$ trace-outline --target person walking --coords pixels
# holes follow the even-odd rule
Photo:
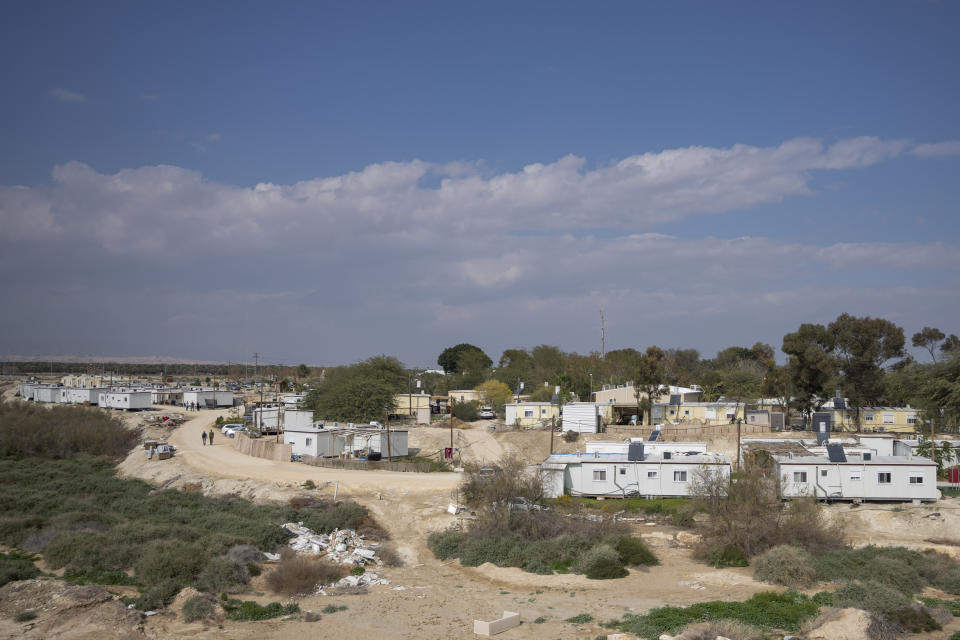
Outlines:
[[[215,432],[212,428],[209,432],[208,440],[210,445],[212,446],[213,444]]]
[[[205,431],[202,432],[202,437],[203,445],[205,446],[207,443],[207,432]]]

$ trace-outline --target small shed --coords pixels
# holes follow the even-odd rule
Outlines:
[[[152,393],[149,391],[137,391],[107,390],[99,393],[98,401],[99,407],[106,408],[124,410],[142,410],[151,408],[152,404]]]
[[[604,413],[601,403],[573,402],[563,406],[562,412],[562,431],[574,431],[580,433],[597,433],[602,432],[603,428],[602,418]]]

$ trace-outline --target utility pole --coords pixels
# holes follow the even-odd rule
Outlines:
[[[936,465],[936,446],[935,439],[934,420],[932,417],[931,420],[930,436],[931,442],[931,459]]]
[[[601,308],[600,312],[601,324],[601,357],[605,359],[605,317],[604,312]]]
[[[737,470],[740,471],[741,461],[741,421],[737,419]]]
[[[556,416],[552,416],[551,421],[551,429],[550,431],[551,435],[550,440],[550,455],[552,455],[554,450],[554,436],[556,420]]]
[[[454,435],[453,431],[454,417],[454,400],[451,395],[449,408],[450,416],[450,438],[451,460],[452,462],[454,443]]]
[[[387,445],[388,461],[392,461],[392,454],[390,438],[389,410],[387,410],[385,418]],[[381,446],[381,453],[382,451],[382,444]]]

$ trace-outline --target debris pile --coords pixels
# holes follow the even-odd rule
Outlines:
[[[379,566],[381,562],[376,556],[375,550],[369,547],[376,547],[377,543],[370,543],[352,529],[335,529],[329,534],[318,534],[299,523],[288,523],[281,526],[294,537],[289,543],[290,547],[299,553],[310,554],[327,557],[331,561],[342,564],[364,565],[373,563]]]

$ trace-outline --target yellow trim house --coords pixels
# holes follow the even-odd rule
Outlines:
[[[518,403],[509,403],[505,405],[505,422],[508,426],[531,427],[547,426],[555,419],[559,425],[559,406],[548,402],[522,402]]]
[[[915,433],[920,422],[920,410],[910,407],[860,407],[861,428],[863,432],[894,433]],[[854,408],[838,409],[820,409],[820,412],[831,413],[833,431],[856,431],[856,412]]]
[[[652,417],[653,423],[702,425],[715,425],[728,424],[738,418],[743,419],[745,411],[745,405],[741,403],[721,402],[687,402],[677,405],[657,403],[652,406]]]
[[[475,401],[482,402],[482,395],[480,391],[474,389],[472,390],[452,390],[448,392],[448,401],[459,404],[461,403]]]

